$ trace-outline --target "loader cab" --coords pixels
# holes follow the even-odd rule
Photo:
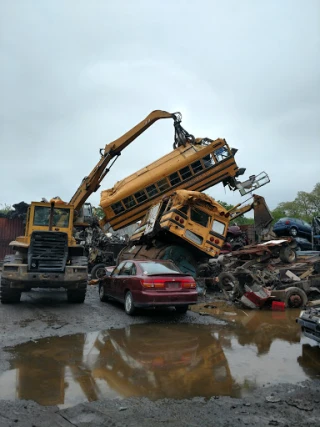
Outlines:
[[[62,232],[68,234],[68,240],[72,241],[72,235],[74,211],[73,207],[70,205],[54,203],[40,202],[32,202],[29,209],[26,228],[26,236],[30,237],[34,231],[41,231]]]

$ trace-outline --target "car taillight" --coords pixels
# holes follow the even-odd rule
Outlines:
[[[156,280],[152,282],[148,281],[141,280],[141,285],[145,288],[151,289],[149,288],[156,289],[162,289],[166,286],[165,285],[164,281]]]
[[[182,282],[182,288],[187,289],[192,289],[196,288],[196,283],[194,282]]]
[[[286,223],[284,224],[289,225],[290,223],[290,221],[288,220],[284,222]]]

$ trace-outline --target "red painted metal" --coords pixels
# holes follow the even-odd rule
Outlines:
[[[24,235],[24,225],[22,219],[16,218],[17,219],[0,218],[0,261],[2,261],[5,255],[14,253],[13,252],[10,246],[9,248],[9,243],[13,240],[18,236]]]

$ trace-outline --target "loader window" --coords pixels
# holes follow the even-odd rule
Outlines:
[[[200,210],[195,209],[191,209],[191,220],[205,227],[207,227],[208,223],[209,215],[204,212]]]
[[[50,211],[50,207],[35,206],[34,213],[34,218],[33,225],[38,226],[49,226]]]
[[[38,226],[49,226],[50,216],[50,207],[40,206],[35,206],[33,225]],[[58,227],[68,227],[69,223],[70,215],[70,209],[60,208],[54,208],[53,215],[53,226]]]

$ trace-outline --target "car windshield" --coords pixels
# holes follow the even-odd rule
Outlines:
[[[181,271],[171,262],[160,263],[154,262],[141,262],[140,265],[142,269],[144,275],[169,274],[181,274]]]

